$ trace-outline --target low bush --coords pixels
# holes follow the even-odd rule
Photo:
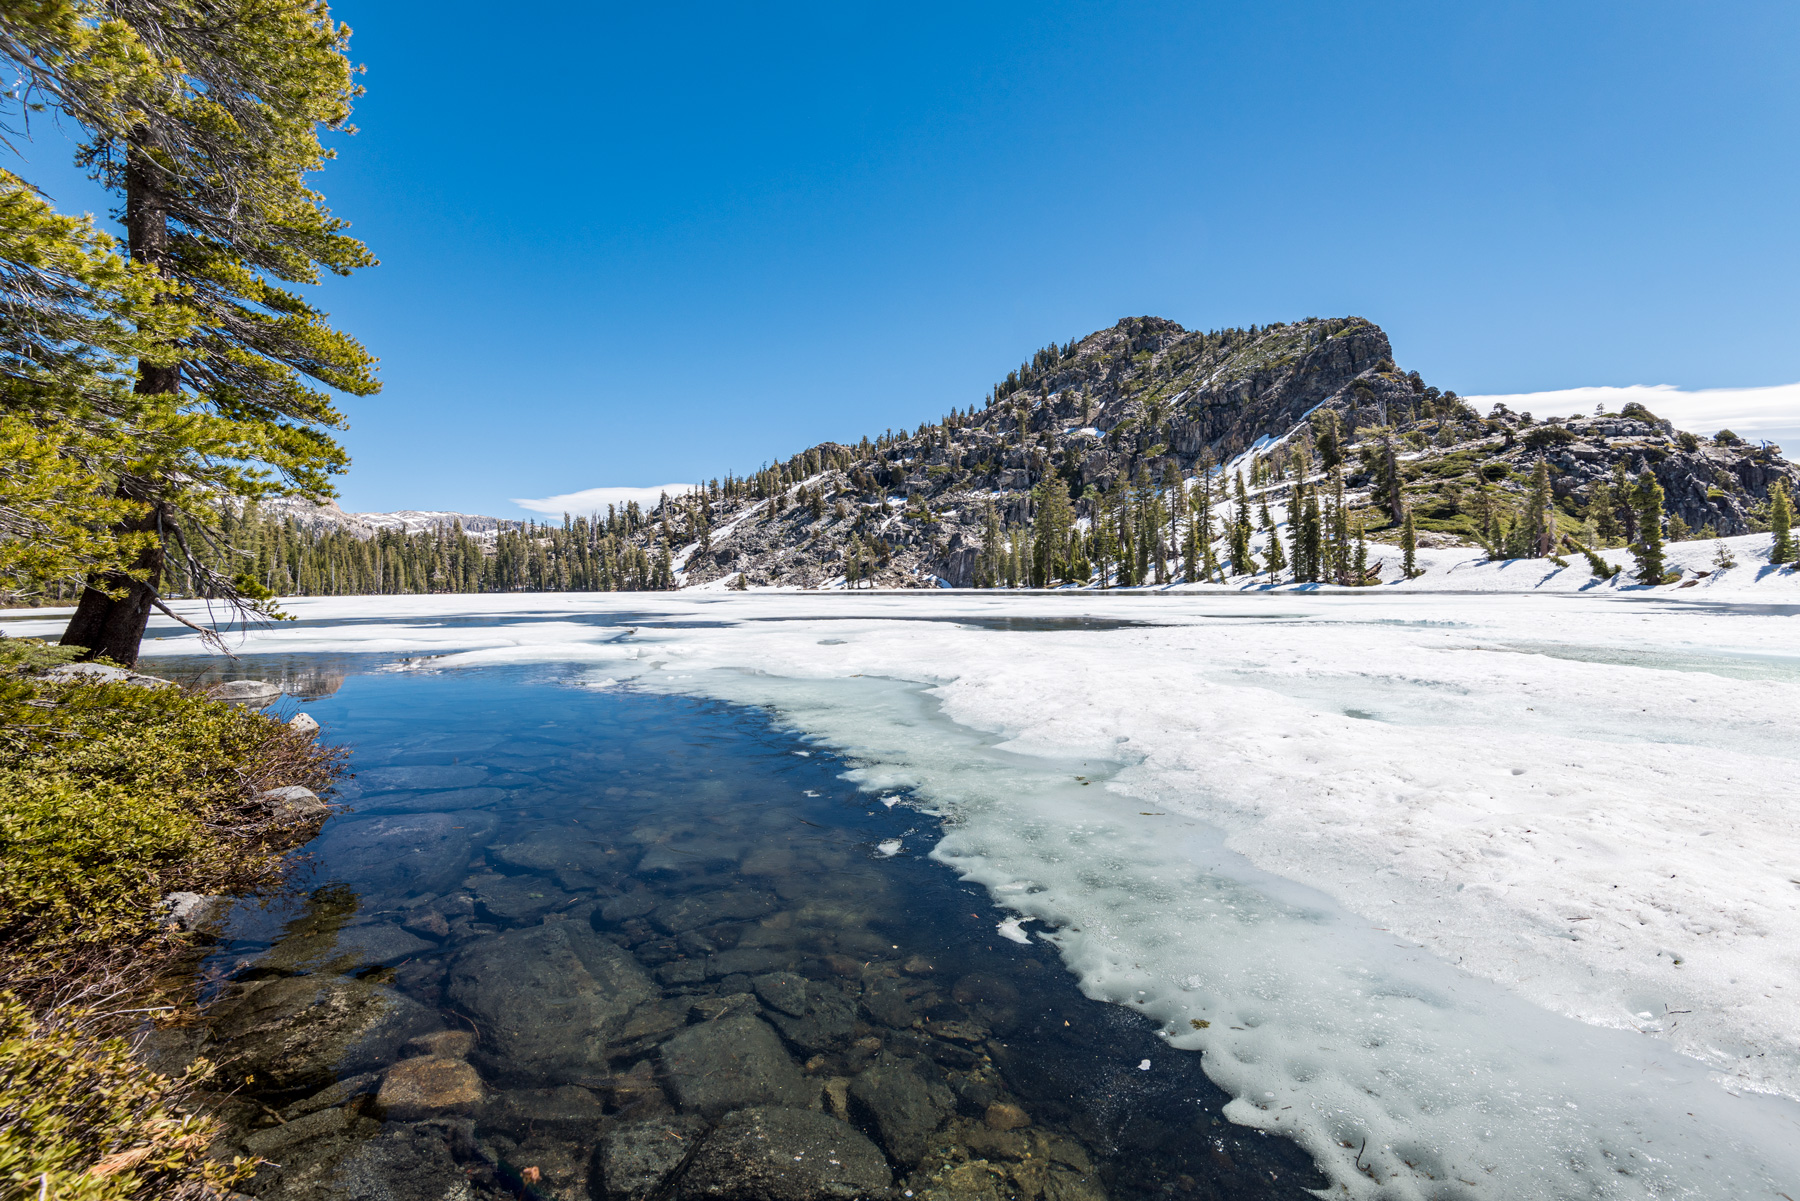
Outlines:
[[[206,1153],[217,1132],[216,1119],[182,1110],[182,1102],[197,1073],[176,1081],[146,1069],[124,1039],[95,1033],[107,1018],[90,1010],[59,1011],[49,1019],[36,1018],[18,999],[0,993],[0,1195],[8,1199],[54,1198],[58,1201],[131,1201],[154,1198],[176,1201],[219,1195],[250,1174],[247,1162],[211,1160]]]
[[[178,1081],[150,1071],[119,1033],[142,1026],[144,999],[186,944],[159,920],[162,898],[171,891],[229,894],[278,883],[284,851],[312,827],[274,812],[253,799],[262,789],[295,784],[323,791],[341,768],[342,755],[262,713],[214,701],[188,690],[49,680],[42,671],[73,657],[71,652],[31,640],[0,638],[0,990],[0,1201],[31,1198],[88,1201],[216,1196],[246,1175],[247,1165],[207,1157],[217,1124],[183,1108],[205,1065]]]
[[[206,699],[183,689],[48,681],[34,674],[51,655],[43,645],[8,638],[0,644],[0,967],[12,987],[26,991],[89,954],[158,938],[158,904],[169,891],[242,892],[274,881],[293,832],[252,797],[262,789],[295,783],[322,791],[334,777],[342,752],[325,748],[260,712]]]

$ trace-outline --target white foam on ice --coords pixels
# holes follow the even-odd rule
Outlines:
[[[1738,609],[1616,597],[1430,595],[1389,591],[1379,595],[1024,597],[974,594],[415,598],[295,603],[300,616],[342,620],[336,629],[281,627],[254,635],[245,650],[374,649],[433,655],[431,666],[557,661],[586,664],[594,677],[772,707],[799,732],[858,757],[857,782],[874,794],[912,788],[919,804],[950,819],[935,855],[988,888],[1024,937],[1040,922],[1090,994],[1139,1009],[1233,1095],[1232,1118],[1299,1139],[1347,1195],[1366,1197],[1675,1196],[1778,1197],[1800,1173],[1800,896],[1794,720],[1800,713],[1800,640],[1784,605]],[[1150,628],[1057,628],[1074,616],[1151,620]],[[630,614],[632,638],[576,619],[594,612]],[[738,620],[716,628],[658,628],[656,616]],[[463,612],[508,617],[504,627],[441,624]],[[983,629],[992,617],[1042,619],[1040,630]]]

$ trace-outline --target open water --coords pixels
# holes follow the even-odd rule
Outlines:
[[[257,1196],[664,1198],[680,1196],[856,1196],[1096,1201],[1100,1198],[1296,1198],[1327,1183],[1296,1145],[1224,1120],[1225,1095],[1202,1074],[1200,1056],[1171,1052],[1148,1017],[1083,996],[1049,944],[1006,937],[989,895],[926,855],[943,831],[903,790],[872,791],[842,777],[859,766],[783,730],[761,709],[583,685],[577,671],[552,666],[392,673],[379,655],[159,659],[156,670],[180,680],[246,676],[280,681],[353,757],[343,812],[306,848],[290,894],[237,904],[204,965],[215,1016],[198,1051],[224,1063],[237,1148],[266,1162],[246,1191]],[[737,1151],[749,1113],[762,1154],[803,1166],[808,1152],[831,1157],[825,1177],[769,1172]],[[769,1110],[805,1111],[812,1125],[788,1130]]]

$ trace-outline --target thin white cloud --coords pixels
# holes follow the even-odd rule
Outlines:
[[[1634,400],[1681,429],[1709,435],[1728,428],[1744,438],[1780,441],[1800,433],[1800,383],[1762,387],[1684,390],[1671,385],[1649,385],[1586,387],[1521,394],[1470,396],[1463,398],[1483,412],[1497,402],[1517,411],[1530,412],[1537,418],[1592,413],[1596,405],[1602,405],[1612,413]]]
[[[603,514],[609,505],[622,507],[633,500],[642,507],[654,506],[664,493],[674,498],[692,490],[697,486],[685,483],[670,483],[651,487],[601,487],[537,499],[513,498],[512,503],[529,511],[559,516],[564,513],[579,515]]]

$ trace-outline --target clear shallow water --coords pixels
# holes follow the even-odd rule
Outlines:
[[[345,1181],[388,1180],[389,1195],[437,1196],[472,1179],[505,1192],[518,1169],[538,1167],[542,1194],[567,1198],[640,1195],[607,1184],[607,1140],[719,1113],[693,1078],[737,1077],[744,1097],[832,1111],[831,1087],[850,1097],[843,1111],[879,1145],[895,1179],[922,1197],[1297,1197],[1326,1183],[1294,1145],[1223,1120],[1226,1097],[1203,1074],[1198,1056],[1170,1054],[1150,1018],[1082,996],[1049,943],[1005,938],[988,894],[926,856],[942,832],[899,788],[871,787],[870,771],[797,739],[755,708],[581,686],[559,669],[504,668],[434,674],[359,674],[354,658],[246,657],[227,672],[305,686],[330,739],[355,747],[352,813],[331,819],[290,895],[235,907],[204,967],[218,1002],[209,1057],[241,1060],[226,1076],[243,1082],[231,1112],[246,1150],[272,1160],[248,1191],[259,1196],[343,1195]],[[307,981],[349,981],[405,1000],[406,1031],[476,1034],[457,1057],[478,1075],[480,1098],[422,1119],[396,1120],[375,1103],[382,1076],[407,1052],[388,1044],[299,1071],[291,1029],[244,1019],[258,997]],[[634,1008],[617,1024],[554,979],[539,980],[546,936],[617,956]],[[747,1021],[773,1059],[745,1068],[726,1046],[698,1068],[667,1048],[710,1023]],[[1017,1106],[1030,1124],[996,1131],[989,1107]],[[164,660],[158,667],[182,678],[203,664]],[[856,1100],[857,1080],[880,1086],[874,1103]],[[333,1080],[349,1079],[352,1095],[334,1096]]]

